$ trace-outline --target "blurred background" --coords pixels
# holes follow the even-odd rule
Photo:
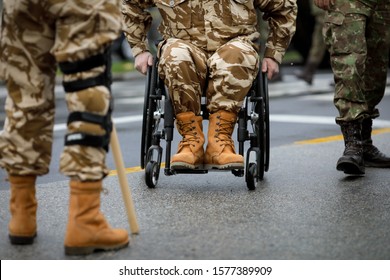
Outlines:
[[[298,8],[298,13],[296,27],[296,31],[289,48],[284,58],[282,66],[302,66],[306,63],[311,46],[311,42],[315,24],[315,18],[312,13],[311,0],[297,0]],[[114,42],[113,49],[113,72],[124,72],[133,70],[133,59],[134,59],[129,46],[125,39],[124,35],[123,35]],[[154,43],[158,40],[160,36],[157,30],[157,28],[160,22],[160,16],[157,8],[150,9],[153,17],[153,23],[152,28],[149,33],[149,40],[152,50],[155,49]],[[330,69],[329,58],[329,54],[326,52],[319,67],[321,69]],[[260,23],[259,27],[262,32],[263,41],[266,36],[267,27]],[[0,0],[0,9],[2,9],[3,4],[3,0]]]
[[[314,25],[314,18],[311,13],[310,2],[312,0],[297,0],[298,7],[297,30],[292,42],[283,62],[283,64],[290,65],[292,63],[300,65],[304,64],[310,49],[311,41]],[[114,60],[113,71],[129,71],[133,70],[132,64],[133,58],[130,48],[123,35],[114,43],[113,50],[113,56]],[[160,17],[157,9],[153,8],[151,12],[153,16],[153,25],[151,30],[149,33],[149,39],[152,45],[159,37],[157,27],[160,21]],[[329,67],[328,56],[326,54],[320,67]],[[0,0],[0,9],[2,9],[3,4],[3,0]]]

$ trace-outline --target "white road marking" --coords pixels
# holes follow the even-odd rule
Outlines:
[[[335,121],[335,117],[323,116],[296,115],[280,114],[270,114],[270,122],[294,123],[309,124],[332,125],[336,125]],[[130,123],[135,122],[142,121],[142,115],[134,115],[136,116],[118,117],[113,119],[114,123],[117,124]],[[374,127],[390,127],[390,121],[386,120],[380,120],[376,119],[378,120],[374,120]],[[54,131],[66,130],[66,124],[56,124],[54,127]]]
[[[279,114],[271,114],[270,117],[270,121],[273,122],[295,123],[310,124],[335,125],[336,125],[335,121],[335,117],[323,116],[300,115],[291,115],[285,114],[287,115]],[[375,119],[373,122],[374,127],[390,127],[390,121],[386,120]]]

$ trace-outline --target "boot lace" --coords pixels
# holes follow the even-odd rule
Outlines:
[[[346,128],[346,132],[345,147],[344,155],[355,155],[353,154],[362,155],[363,153],[363,148],[361,139],[359,139],[358,134],[360,133],[357,129],[357,128],[353,126],[350,126]]]
[[[195,143],[200,143],[200,137],[198,136],[196,130],[195,132],[196,126],[194,125],[195,121],[196,120],[192,120],[187,122],[179,121],[177,123],[180,132],[183,136],[183,138],[180,142],[179,146],[180,148],[186,146],[191,146],[195,147]]]
[[[231,135],[234,128],[235,123],[230,120],[224,119],[223,119],[219,116],[217,116],[218,119],[216,123],[217,127],[215,130],[215,134],[216,142],[220,142],[220,146],[227,145],[234,147],[234,142],[232,139]]]

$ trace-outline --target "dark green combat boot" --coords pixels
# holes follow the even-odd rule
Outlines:
[[[365,169],[363,155],[363,149],[361,131],[361,122],[354,121],[352,122],[344,122],[339,124],[344,138],[345,148],[343,155],[339,159],[337,163],[337,170],[342,171],[346,174],[356,175],[360,175],[365,174]]]
[[[372,144],[372,140],[371,136],[372,130],[372,123],[373,123],[371,118],[363,120],[362,125],[362,131],[363,151],[363,155],[365,166],[369,167],[390,168],[390,158],[381,152],[380,152],[378,148]]]

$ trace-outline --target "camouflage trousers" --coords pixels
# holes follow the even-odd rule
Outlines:
[[[159,71],[160,77],[164,80],[170,94],[174,109],[176,114],[189,111],[199,115],[201,108],[201,97],[205,95],[207,102],[207,109],[211,113],[221,110],[236,112],[242,107],[243,101],[251,86],[259,69],[259,56],[255,47],[251,42],[241,38],[237,38],[229,42],[222,46],[213,53],[209,53],[199,48],[188,42],[177,39],[169,39],[163,42],[160,49],[159,60]]]
[[[57,63],[79,61],[101,53],[119,36],[121,28],[119,5],[119,0],[69,0],[65,1],[49,0],[5,0],[2,18],[0,49],[0,78],[5,79],[8,92],[5,105],[6,117],[4,128],[0,136],[0,165],[13,175],[42,175],[48,172],[51,159],[55,108],[54,90],[57,67]],[[105,162],[106,151],[102,148],[97,148],[84,145],[66,145],[60,159],[60,169],[63,174],[85,181],[102,179],[108,172]],[[112,97],[108,86],[99,85],[78,91],[65,93],[68,111],[89,112],[104,116],[108,113]],[[68,133],[82,132],[100,136],[106,132],[98,125],[81,121],[68,123]],[[99,66],[86,71],[81,71],[75,74],[64,74],[64,81],[82,80],[99,75],[105,71],[106,66]]]
[[[383,98],[385,90],[389,58],[390,36],[390,0],[378,0],[376,5],[370,6],[359,1],[338,0],[331,11],[327,12],[323,31],[324,39],[331,57],[331,64],[335,81],[335,88],[334,103],[339,112],[339,116],[335,119],[337,123],[368,118],[375,118],[379,116],[379,112],[376,107]]]

